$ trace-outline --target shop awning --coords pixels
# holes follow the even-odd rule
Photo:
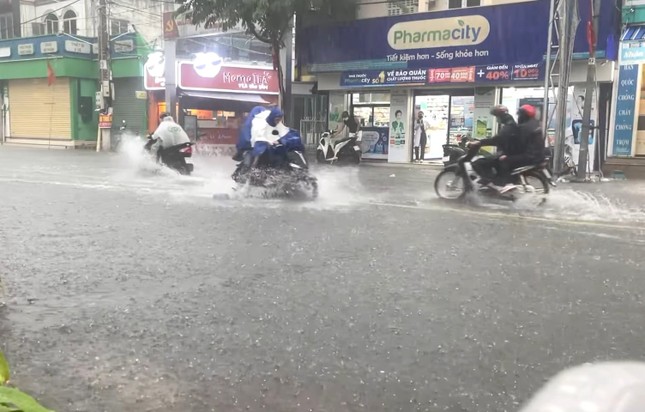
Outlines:
[[[261,96],[254,94],[231,93],[217,92],[205,92],[183,91],[182,94],[189,97],[227,101],[249,103],[264,105],[271,103],[267,101]]]
[[[630,26],[625,29],[621,37],[621,41],[641,41],[645,40],[645,25],[637,25],[633,26]]]
[[[272,104],[268,100],[270,97],[265,98],[257,94],[216,92],[200,91],[181,91],[179,96],[182,101],[182,107],[188,109],[211,110],[219,110],[239,112],[245,112],[249,111],[254,107],[260,105],[264,106]]]

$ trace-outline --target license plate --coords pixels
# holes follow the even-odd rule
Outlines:
[[[360,151],[361,150],[360,147],[356,146],[354,146],[354,150],[356,151]]]
[[[445,156],[443,157],[442,158],[442,162],[446,162],[449,161],[450,157],[449,156]]]

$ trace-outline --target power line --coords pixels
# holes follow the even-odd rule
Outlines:
[[[116,1],[110,1],[110,4],[116,5],[120,7],[122,7],[141,13],[147,14],[152,16],[161,18],[162,16],[161,14],[153,13],[144,11],[130,6],[115,2]]]
[[[82,0],[75,0],[75,1],[57,9],[53,10],[50,11],[34,18],[21,23],[20,24],[20,25],[24,25],[41,19],[51,14],[69,7],[81,1]]]

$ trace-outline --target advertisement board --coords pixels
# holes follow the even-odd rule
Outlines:
[[[537,79],[543,77],[542,71],[537,70],[544,60],[547,42],[550,0],[534,0],[508,4],[366,19],[331,24],[304,26],[298,33],[299,63],[306,72],[347,72],[356,70],[375,71],[402,69],[432,69],[474,67],[476,72],[483,72],[478,78],[481,82],[520,79]],[[601,5],[598,38],[598,59],[615,53],[617,41],[616,35],[620,20],[617,8],[608,0]],[[574,51],[578,57],[586,56],[588,49],[585,24],[579,24],[574,43]],[[590,2],[579,2],[579,16],[589,16]],[[384,80],[400,84],[396,77],[385,72]]]

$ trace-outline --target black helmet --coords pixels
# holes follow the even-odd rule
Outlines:
[[[493,107],[492,107],[490,111],[490,114],[498,118],[500,118],[504,117],[509,114],[509,111],[507,107],[503,105],[497,105]]]

